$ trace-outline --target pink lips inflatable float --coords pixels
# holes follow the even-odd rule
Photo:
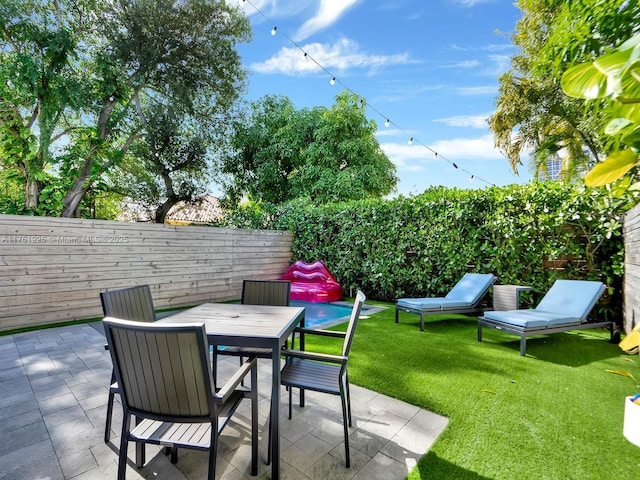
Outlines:
[[[324,264],[320,261],[310,264],[301,261],[297,261],[291,265],[287,271],[280,279],[291,281],[290,299],[316,303],[331,302],[341,300],[343,296],[343,289]]]

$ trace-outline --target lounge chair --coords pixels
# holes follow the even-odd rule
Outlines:
[[[501,311],[486,311],[478,320],[478,341],[482,341],[482,327],[489,327],[520,336],[520,355],[524,356],[526,352],[526,338],[534,335],[549,334],[581,329],[609,328],[612,342],[614,337],[614,324],[610,321],[588,321],[587,318],[605,289],[605,285],[597,281],[563,280],[556,280],[552,286],[535,309],[528,309]]]
[[[424,332],[424,316],[447,313],[466,314],[474,314],[481,313],[485,307],[482,302],[489,289],[497,278],[492,274],[466,273],[445,297],[419,298],[402,298],[397,300],[395,314],[395,323],[399,323],[399,311],[420,315],[420,330]]]

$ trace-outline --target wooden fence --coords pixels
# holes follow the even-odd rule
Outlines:
[[[248,230],[59,218],[0,215],[0,331],[72,320],[102,316],[99,291],[141,284],[150,284],[156,308],[189,306],[209,301],[239,300],[243,278],[277,279],[286,271],[292,258],[291,245],[294,236],[289,232]]]
[[[625,259],[623,318],[624,324],[624,330],[628,333],[634,325],[640,322],[640,203],[625,214],[624,223],[624,237]]]

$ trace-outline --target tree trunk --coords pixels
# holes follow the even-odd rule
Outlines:
[[[84,195],[91,185],[92,181],[87,181],[90,177],[93,162],[93,158],[85,158],[84,164],[75,180],[73,185],[67,192],[63,200],[63,204],[64,206],[60,216],[68,218],[79,218],[80,216],[79,205]]]
[[[38,208],[39,196],[41,185],[37,180],[28,179],[28,177],[25,181],[25,206],[30,209],[35,210]]]
[[[155,218],[155,223],[164,223],[167,215],[171,208],[180,200],[176,197],[169,198],[162,204],[156,209]]]
[[[82,199],[88,188],[88,186],[84,186],[85,177],[81,176],[75,180],[73,187],[68,190],[63,200],[64,206],[60,216],[70,218],[80,218],[80,213],[79,206]]]

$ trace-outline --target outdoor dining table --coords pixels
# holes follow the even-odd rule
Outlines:
[[[272,350],[272,389],[271,412],[272,426],[271,430],[272,466],[272,479],[279,479],[280,471],[280,441],[279,422],[280,400],[280,349],[298,324],[304,326],[305,308],[298,307],[250,305],[230,303],[205,303],[157,321],[164,323],[181,323],[200,322],[204,323],[210,345],[218,345],[268,348]],[[299,344],[303,348],[303,337]]]

